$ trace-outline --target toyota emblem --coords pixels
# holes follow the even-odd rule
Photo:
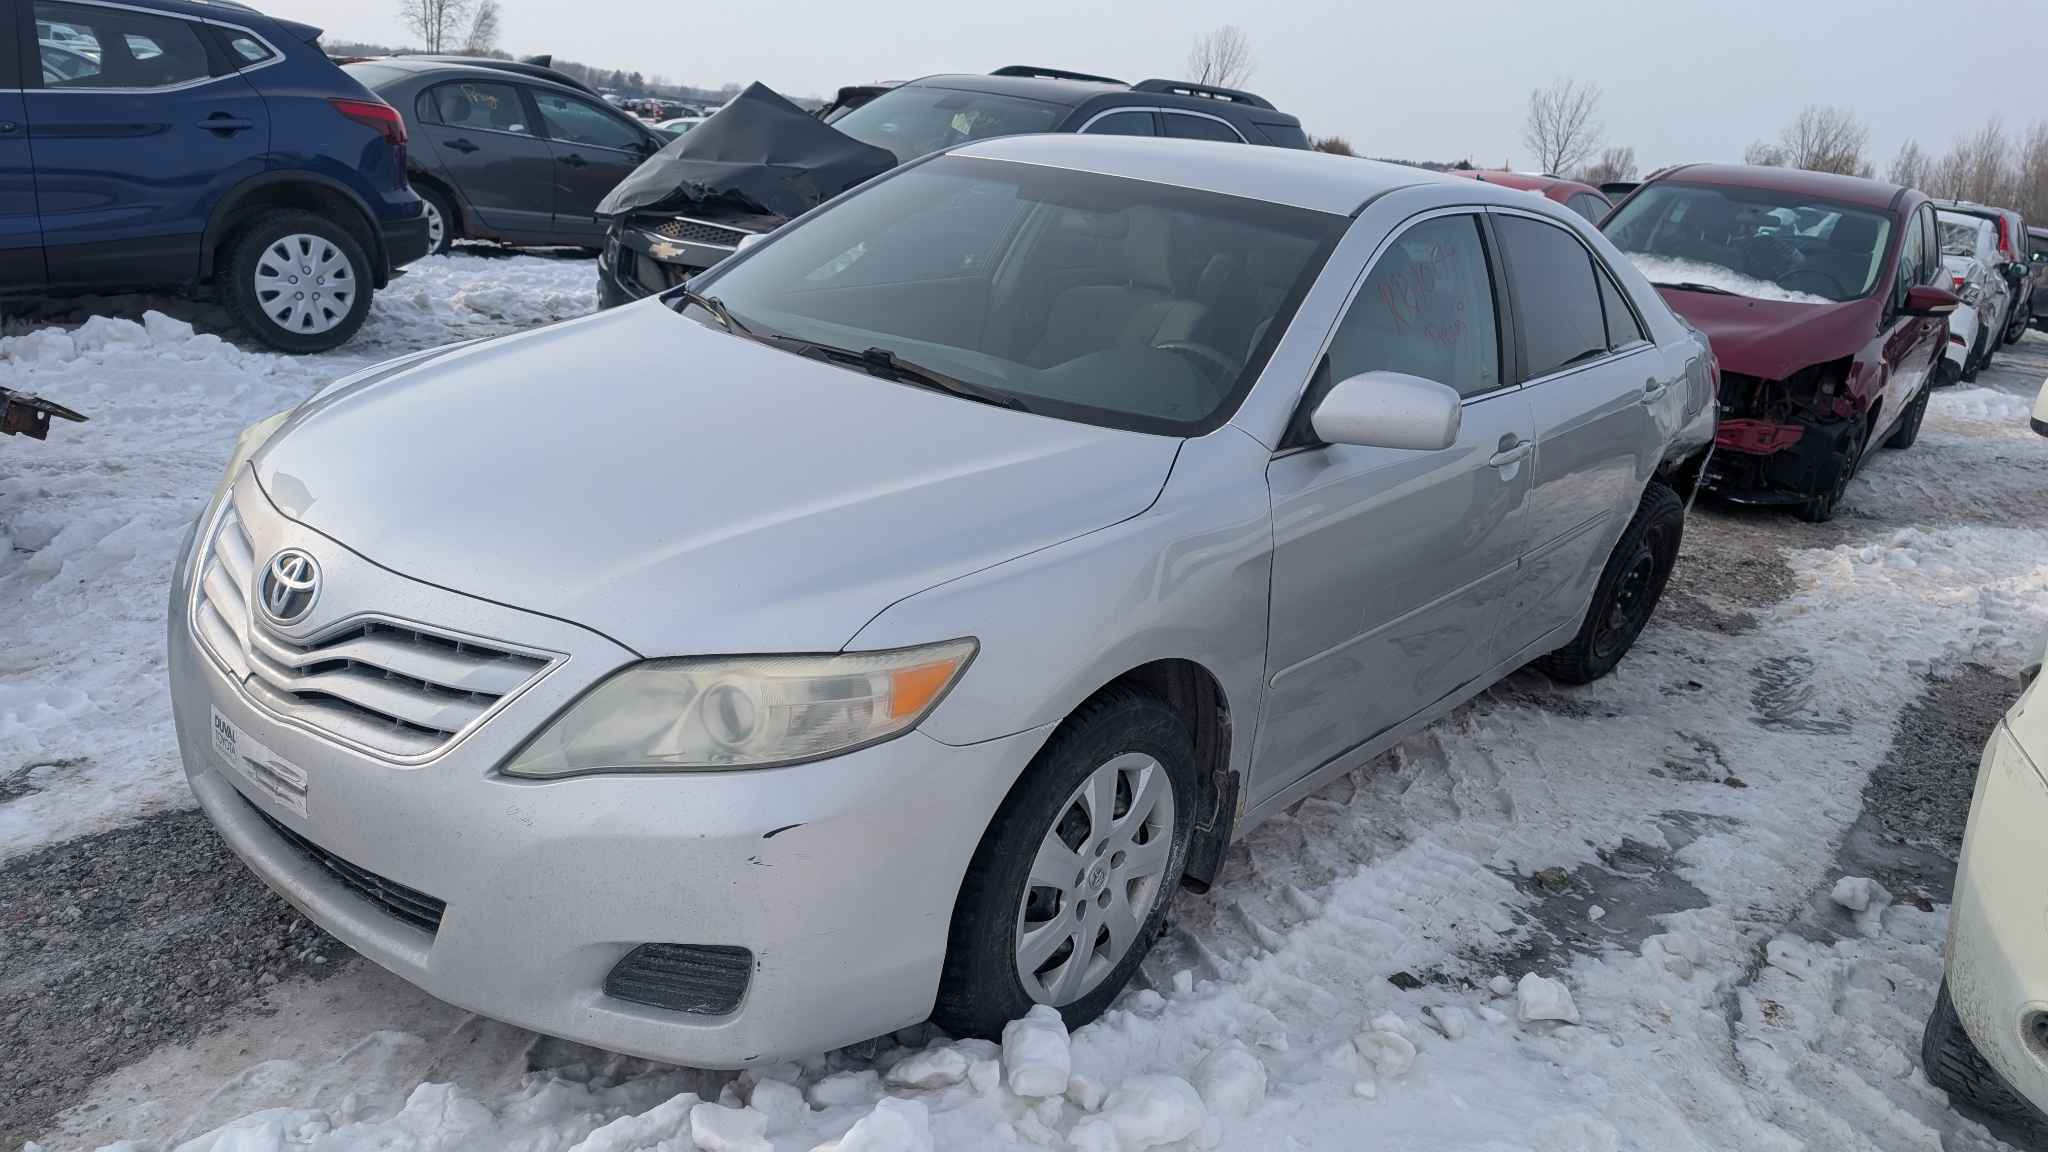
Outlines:
[[[311,611],[319,594],[321,574],[318,564],[311,555],[301,549],[289,548],[275,554],[266,567],[259,591],[259,598],[265,615],[277,625],[291,625],[305,618]]]

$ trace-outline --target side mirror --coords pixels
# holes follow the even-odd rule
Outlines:
[[[1931,285],[1917,285],[1908,289],[1902,311],[1904,315],[1926,317],[1945,317],[1954,312],[1961,302],[1955,294],[1946,289]]]
[[[1310,422],[1317,437],[1332,444],[1416,450],[1441,450],[1454,445],[1461,425],[1462,407],[1458,392],[1446,385],[1415,376],[1389,371],[1371,371],[1344,379],[1331,388],[1311,413]]]
[[[2035,433],[2048,438],[2048,380],[2044,382],[2030,417],[2030,426]]]

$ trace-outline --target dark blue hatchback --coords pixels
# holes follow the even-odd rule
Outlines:
[[[219,0],[0,0],[0,295],[18,298],[92,291],[176,289],[219,299],[260,340],[288,352],[318,352],[345,342],[364,321],[373,291],[428,248],[426,221],[405,174],[406,129],[397,113],[323,56],[317,30]]]

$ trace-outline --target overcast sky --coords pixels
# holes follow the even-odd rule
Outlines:
[[[1521,131],[1530,90],[1565,75],[1599,84],[1605,142],[1632,145],[1645,170],[1681,160],[1738,160],[1748,142],[1774,134],[1807,103],[1834,103],[1853,109],[1872,128],[1872,159],[1881,173],[1908,136],[1936,154],[2001,108],[2011,131],[2048,110],[2039,56],[2042,0],[1590,0],[1419,2],[1280,0],[1276,3],[1043,0],[1025,3],[852,0],[746,3],[693,0],[503,0],[502,47],[519,55],[542,52],[707,87],[756,80],[793,95],[828,93],[838,85],[1026,63],[1138,78],[1181,75],[1191,41],[1221,24],[1236,23],[1251,39],[1257,66],[1248,86],[1300,118],[1311,135],[1345,135],[1362,154],[1528,167]],[[273,14],[323,26],[333,39],[404,42],[397,0],[255,0]]]

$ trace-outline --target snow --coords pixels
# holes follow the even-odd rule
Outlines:
[[[1964,661],[2016,670],[2048,627],[2048,442],[2026,431],[2025,412],[2048,367],[2048,343],[2032,335],[1969,388],[1936,393],[1914,451],[1873,455],[1834,526],[1783,537],[1790,592],[1780,603],[1708,605],[1755,616],[1754,628],[1706,628],[1662,609],[1615,677],[1571,690],[1524,672],[1249,835],[1209,894],[1178,896],[1172,928],[1115,1007],[1071,1036],[1050,1009],[1011,1024],[999,1044],[948,1039],[927,1028],[742,1074],[666,1067],[529,1034],[438,1002],[369,964],[281,985],[188,1045],[165,1047],[81,1091],[44,1140],[53,1151],[133,1142],[138,1151],[352,1152],[357,1149],[917,1151],[1359,1148],[1502,1149],[1998,1149],[1990,1133],[1952,1110],[1918,1070],[1917,1039],[1940,977],[1944,913],[1857,887],[1835,939],[1813,939],[1786,926],[1842,880],[1834,856],[1907,702]],[[373,361],[454,338],[511,330],[590,308],[589,262],[461,255],[427,261],[379,298],[360,341],[334,356],[291,360],[224,342],[203,310],[150,317],[145,307],[0,335],[0,384],[41,392],[95,417],[40,444],[0,440],[0,605],[11,630],[0,657],[0,797],[0,855],[15,854],[189,803],[172,749],[161,662],[162,592],[181,532],[215,482],[234,431]],[[1561,897],[1533,879],[1554,868],[1573,882]]]
[[[1521,1022],[1557,1021],[1577,1024],[1581,1018],[1570,991],[1562,982],[1531,973],[1524,975],[1516,987],[1517,1015]]]
[[[1068,1033],[1059,1012],[1049,1005],[1036,1005],[1025,1016],[1006,1024],[1003,1034],[1002,1054],[1009,1090],[1021,1097],[1058,1097],[1066,1092],[1071,1069],[1071,1058]]]
[[[1742,296],[1782,302],[1806,304],[1830,304],[1835,302],[1823,296],[1787,289],[1773,282],[1749,276],[1721,265],[1630,251],[1628,256],[1645,277],[1655,284],[1697,283]]]

